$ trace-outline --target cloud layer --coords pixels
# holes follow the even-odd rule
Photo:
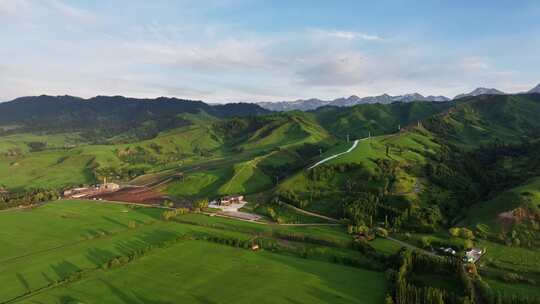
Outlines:
[[[69,94],[87,97],[101,94],[152,97],[164,95],[213,101],[268,101],[312,97],[329,98],[354,94],[367,95],[384,93],[401,94],[416,91],[426,94],[444,94],[452,96],[480,85],[496,86],[504,90],[526,89],[528,76],[504,66],[500,67],[488,56],[481,54],[470,54],[461,48],[450,50],[419,39],[387,35],[373,31],[349,30],[297,26],[286,31],[258,31],[220,20],[144,21],[139,23],[135,17],[124,19],[100,10],[76,7],[60,0],[0,0],[0,17],[8,25],[0,29],[0,36],[4,38],[0,54],[0,101],[24,95],[43,94]]]

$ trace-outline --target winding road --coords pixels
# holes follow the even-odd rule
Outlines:
[[[308,170],[310,170],[328,161],[338,157],[345,154],[349,153],[354,150],[357,146],[360,140],[356,140],[353,143],[353,144],[347,151],[336,154],[335,154],[320,161],[308,168]],[[361,140],[365,140],[366,138],[362,139]]]

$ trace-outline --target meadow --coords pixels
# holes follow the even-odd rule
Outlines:
[[[300,258],[291,254],[267,251],[253,252],[247,249],[206,241],[205,239],[233,239],[245,242],[261,236],[271,239],[280,233],[325,240],[335,240],[332,246],[346,245],[348,236],[339,227],[276,227],[192,214],[178,216],[179,221],[165,221],[161,219],[162,210],[102,202],[64,200],[46,204],[30,210],[11,210],[0,213],[0,245],[4,248],[0,253],[0,301],[27,303],[71,303],[100,301],[110,303],[176,303],[181,299],[181,303],[235,302],[244,303],[256,301],[267,303],[294,301],[305,303],[379,303],[384,297],[386,285],[383,273],[332,263],[316,258]],[[290,246],[305,246],[314,252],[326,252],[362,256],[350,250],[338,250],[320,245],[289,242]],[[111,260],[143,252],[139,257],[116,267],[106,267]]]
[[[263,252],[256,253],[246,250],[228,247],[200,241],[186,241],[165,249],[160,249],[144,258],[121,268],[108,271],[98,271],[84,279],[68,286],[45,291],[23,300],[30,303],[51,303],[61,299],[84,303],[97,301],[103,303],[283,303],[287,302],[300,303],[380,303],[383,298],[386,285],[383,274],[364,270]]]

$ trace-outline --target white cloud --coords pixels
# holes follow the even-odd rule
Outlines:
[[[29,5],[28,1],[24,0],[0,0],[0,16],[6,17],[7,16],[15,14],[28,9]]]
[[[79,21],[85,21],[94,20],[96,17],[88,11],[72,6],[61,0],[0,0],[0,15],[6,17],[10,17],[14,19],[27,18],[31,17],[37,19],[40,17],[67,17],[75,19]]]
[[[443,53],[428,43],[388,39],[383,36],[355,31],[321,30],[298,30],[277,35],[254,33],[246,29],[204,21],[200,23],[183,21],[178,23],[141,22],[109,28],[116,20],[116,16],[101,17],[60,0],[0,0],[0,17],[10,16],[35,25],[30,29],[16,26],[0,29],[0,34],[4,39],[0,56],[0,100],[31,94],[70,94],[85,97],[101,94],[118,94],[139,97],[153,97],[162,95],[219,101],[281,100],[309,97],[328,98],[354,94],[369,95],[384,93],[399,94],[419,91],[423,93],[455,95],[469,89],[472,84],[498,87],[503,90],[511,86],[521,86],[514,72],[498,68],[491,62],[489,56],[468,56],[458,53]],[[82,29],[81,34],[63,36],[67,24]],[[107,23],[106,31],[92,31],[101,22]]]
[[[95,21],[96,17],[95,15],[86,10],[81,9],[70,5],[61,0],[39,0],[43,5],[56,12],[62,15],[67,17],[76,19],[80,21]]]
[[[265,55],[263,50],[267,43],[263,41],[244,41],[232,38],[230,39],[200,43],[178,42],[161,43],[157,41],[142,41],[133,43],[127,42],[125,46],[133,51],[141,53],[140,59],[147,64],[158,64],[171,67],[180,68],[189,68],[200,72],[209,71],[219,71],[228,70],[232,72],[239,70],[263,68],[269,64],[271,60]]]
[[[324,34],[330,37],[331,37],[348,40],[353,40],[357,39],[371,41],[380,41],[384,40],[380,37],[376,35],[372,35],[359,32],[343,31],[330,31],[326,32],[321,32]]]

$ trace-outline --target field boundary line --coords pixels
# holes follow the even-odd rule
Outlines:
[[[439,256],[439,255],[416,246],[406,242],[387,236],[386,239],[390,240],[408,248],[416,250],[424,254],[432,256]]]
[[[283,224],[272,222],[265,222],[243,219],[239,218],[216,213],[202,212],[200,213],[209,216],[214,216],[219,217],[246,222],[258,224],[263,225],[274,226],[340,226],[343,224],[335,223],[283,223]]]
[[[340,220],[323,215],[305,210],[292,205],[284,202],[281,202],[281,204],[286,206],[294,210],[304,214],[316,217],[334,222],[340,222],[338,221]]]

